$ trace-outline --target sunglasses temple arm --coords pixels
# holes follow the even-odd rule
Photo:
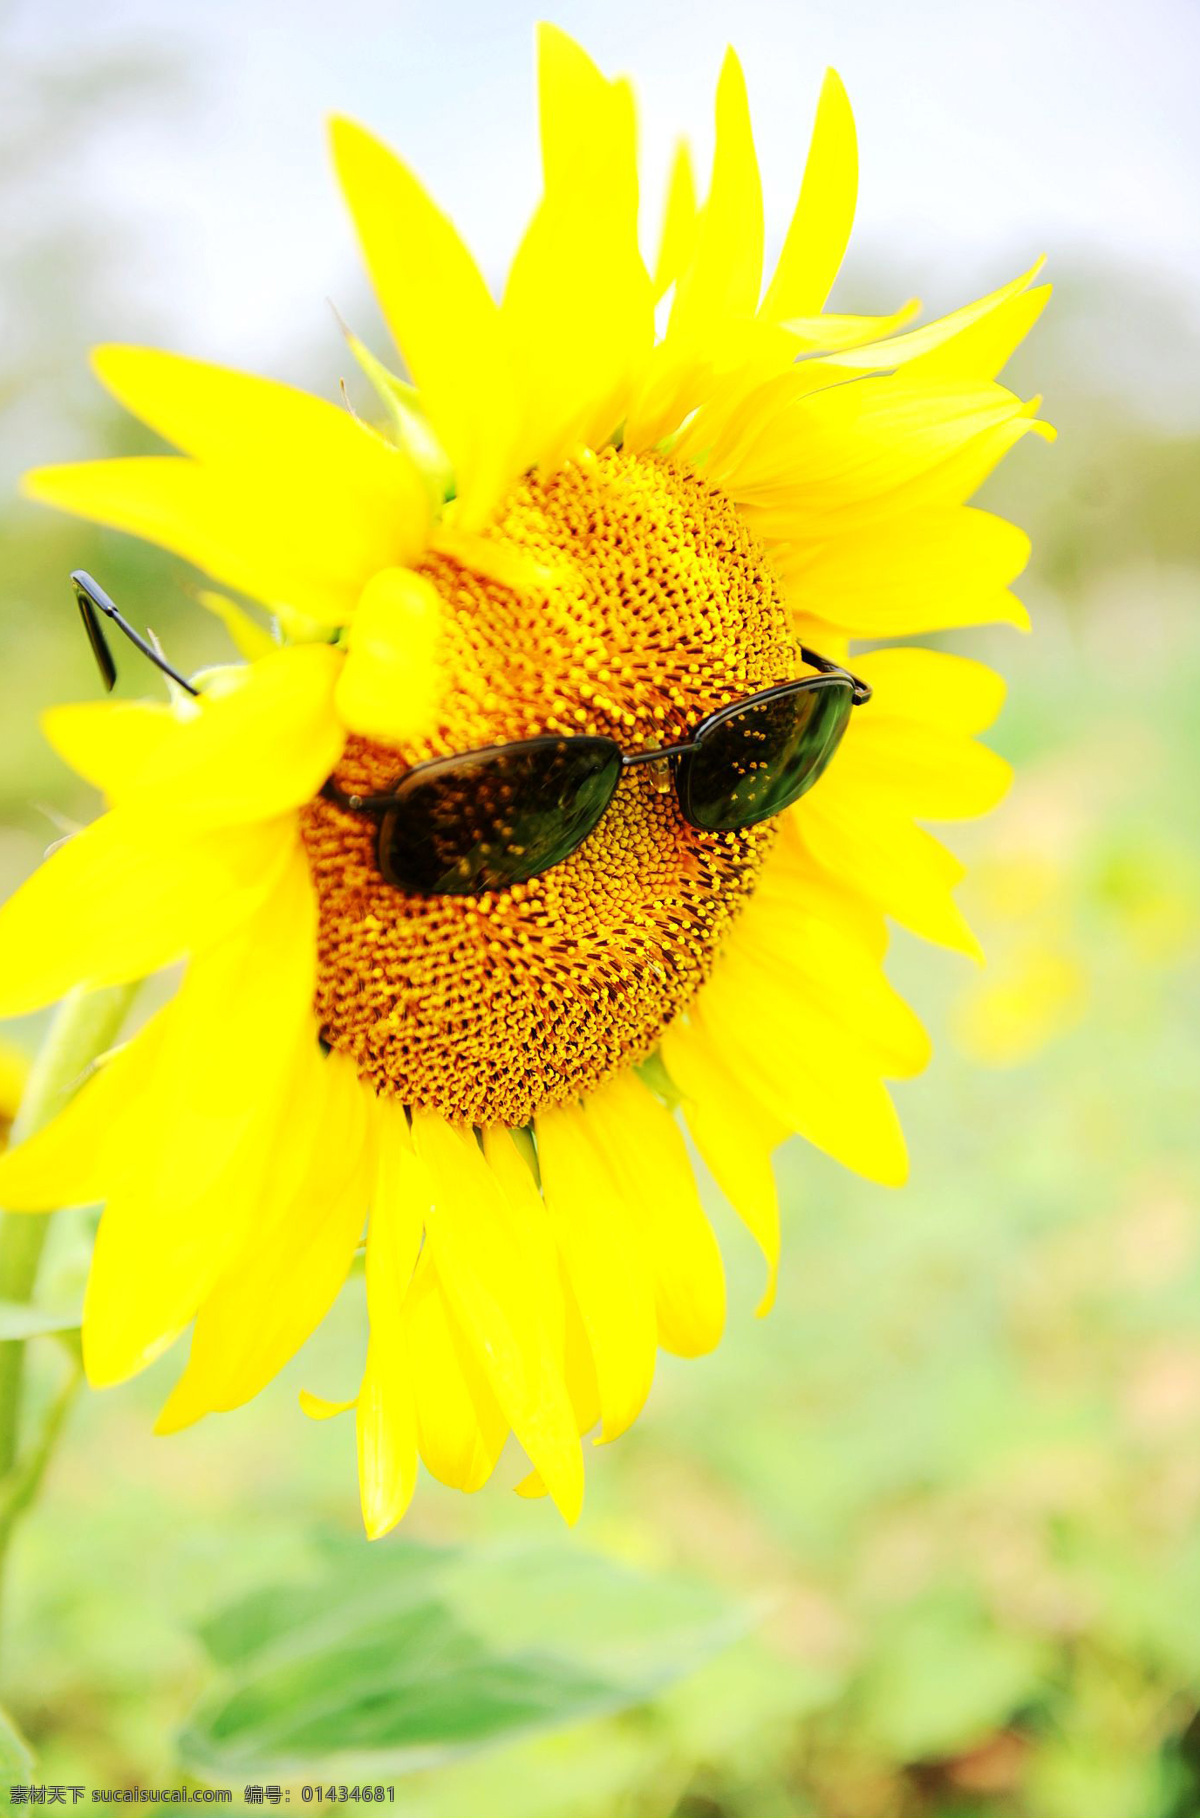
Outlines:
[[[844,666],[802,645],[799,650],[803,661],[823,674],[847,676],[853,684],[855,705],[863,704],[871,698],[872,690],[866,682],[857,677]]]
[[[112,621],[150,662],[191,696],[198,697],[199,691],[145,638],[130,624],[108,596],[85,571],[74,571],[70,578],[82,605],[85,599],[90,607]],[[106,669],[97,652],[97,657],[106,686],[110,689],[115,681],[115,666],[105,646],[110,666]]]
[[[319,793],[323,799],[348,812],[373,815],[385,813],[395,805],[395,796],[391,793],[379,795],[361,795],[344,791],[331,776],[323,784]]]

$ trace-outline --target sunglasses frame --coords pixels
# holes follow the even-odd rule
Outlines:
[[[557,863],[585,842],[610,806],[624,773],[640,767],[667,762],[682,817],[701,831],[713,831],[691,814],[685,761],[718,726],[748,709],[783,697],[849,684],[852,708],[871,700],[871,686],[842,665],[805,646],[799,646],[800,659],[819,673],[777,684],[716,709],[701,720],[687,741],[627,754],[607,734],[547,734],[430,759],[403,772],[386,793],[366,795],[344,791],[331,775],[322,786],[321,796],[344,811],[381,819],[376,841],[376,864],[386,883],[414,895],[412,886],[392,874],[383,850],[384,824],[408,787],[470,759],[485,760],[503,753],[585,743],[605,745],[619,760],[611,792],[589,828]],[[108,595],[87,571],[77,570],[69,575],[84,627],[106,690],[113,691],[118,671],[102,622],[105,617],[159,670],[193,698],[200,691],[127,621]],[[770,811],[737,824],[739,830],[770,817]],[[477,891],[449,894],[484,894],[486,889],[508,887],[499,885]]]
[[[386,858],[382,836],[387,815],[398,805],[407,789],[470,760],[485,760],[505,753],[523,752],[578,743],[603,743],[620,758],[611,793],[596,818],[571,851],[584,843],[611,805],[622,777],[630,770],[667,761],[680,811],[687,822],[702,831],[712,831],[690,813],[684,761],[720,725],[750,708],[795,694],[820,692],[849,683],[852,707],[864,704],[871,698],[871,686],[841,665],[802,645],[800,659],[820,673],[777,684],[714,710],[700,721],[689,739],[677,744],[631,753],[623,752],[614,740],[602,734],[543,734],[430,759],[403,772],[387,792],[367,795],[344,791],[332,776],[322,785],[321,796],[342,810],[381,819],[376,842],[376,866],[387,883],[410,894],[443,894],[438,892],[420,892],[393,874]],[[771,816],[767,813],[738,824],[739,830]],[[478,895],[497,884],[478,891],[449,894]]]
[[[85,570],[71,572],[70,578],[86,633],[106,690],[111,693],[117,681],[116,664],[104,630],[101,615],[113,622],[144,656],[190,696],[197,697],[199,692],[159,651],[128,622],[105,591]]]

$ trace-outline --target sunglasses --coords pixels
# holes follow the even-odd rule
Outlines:
[[[163,654],[128,622],[108,595],[91,576],[82,570],[72,572],[70,578],[87,637],[106,689],[111,692],[117,680],[116,664],[104,631],[102,616],[117,626],[146,658],[188,694],[196,698],[199,691],[167,661]]]
[[[842,666],[802,646],[800,657],[816,674],[781,683],[719,708],[700,721],[690,738],[678,744],[629,754],[605,735],[546,735],[426,761],[403,772],[385,793],[365,795],[345,791],[330,777],[322,788],[322,797],[344,810],[379,820],[375,858],[386,883],[415,895],[476,895],[527,881],[563,861],[593,833],[627,772],[651,765],[668,774],[684,821],[705,832],[742,831],[787,809],[818,781],[840,744],[853,708],[870,700],[870,687]],[[79,570],[71,576],[90,641],[107,688],[114,686],[116,671],[99,614],[114,622],[149,659],[191,693],[196,692],[128,622],[91,578]]]
[[[766,689],[708,714],[684,743],[627,754],[608,736],[551,734],[432,760],[405,771],[384,794],[346,793],[330,778],[321,793],[339,808],[378,819],[377,867],[387,882],[412,895],[474,895],[527,881],[566,859],[596,829],[626,773],[648,765],[668,767],[681,814],[689,824],[708,833],[742,830],[781,813],[816,783],[840,744],[853,707],[870,699],[870,687],[834,662],[802,647],[802,660],[820,673]]]

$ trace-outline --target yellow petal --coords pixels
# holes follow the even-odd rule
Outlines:
[[[630,1204],[638,1209],[640,1227],[649,1251],[654,1280],[659,1343],[679,1356],[699,1356],[715,1348],[723,1332],[725,1317],[725,1281],[719,1249],[701,1204],[683,1138],[673,1116],[632,1073],[626,1073],[589,1096],[584,1111],[600,1145],[615,1162]]]
[[[925,1068],[930,1058],[930,1039],[913,1012],[889,983],[879,961],[838,924],[786,913],[774,898],[756,895],[729,934],[728,948],[779,980],[780,987],[799,994],[802,1014],[834,1025],[856,1040],[864,1053],[873,1057],[886,1078],[909,1077]],[[818,1025],[814,1023],[811,1039],[818,1040]]]
[[[274,653],[278,646],[277,641],[268,628],[252,617],[245,609],[224,595],[208,590],[199,590],[196,596],[200,604],[224,625],[235,648],[244,659],[251,663]]]
[[[503,317],[526,408],[520,462],[553,469],[580,443],[598,447],[608,440],[626,412],[631,384],[654,343],[653,300],[637,237],[638,186],[634,108],[627,84],[608,81],[575,43],[557,28],[542,25],[538,35],[545,194],[513,262],[504,296]]]
[[[210,1412],[241,1406],[275,1376],[325,1316],[346,1277],[363,1227],[373,1160],[367,1114],[368,1097],[349,1059],[335,1053],[320,1062],[326,1087],[324,1113],[317,1127],[309,1172],[296,1197],[272,1207],[242,1249],[235,1254],[197,1317],[188,1366],[159,1417],[156,1431],[173,1432]]]
[[[434,1203],[428,1219],[428,1238],[440,1281],[465,1338],[474,1345],[502,1413],[543,1479],[565,1519],[574,1523],[582,1505],[583,1469],[573,1411],[566,1392],[559,1339],[538,1284],[536,1260],[473,1136],[456,1129],[432,1113],[413,1113],[413,1136],[416,1149],[434,1176]]]
[[[881,499],[869,503],[863,518],[881,509],[898,514],[965,503],[995,469],[1007,453],[1028,434],[1053,442],[1056,431],[1035,416],[1040,400],[1036,398],[967,437],[934,464],[903,479]],[[850,513],[842,525],[848,534],[862,534],[866,525]]]
[[[745,939],[722,955],[722,984],[731,990],[738,985],[755,1000],[771,997],[791,1021],[794,1045],[807,1057],[819,1056],[823,1085],[852,1095],[862,1075],[874,1080],[910,1077],[928,1064],[930,1040],[906,1005],[880,981],[880,988],[872,995],[861,974],[854,982],[859,988],[854,996],[848,987],[845,1002],[838,1002],[822,970],[814,963],[808,970],[792,956]],[[877,1021],[871,1020],[870,1011],[878,1004],[882,1012]]]
[[[593,1141],[582,1111],[563,1107],[538,1114],[535,1126],[544,1195],[593,1359],[601,1406],[603,1440],[615,1439],[632,1424],[644,1403],[653,1378],[656,1342],[654,1294],[644,1240],[607,1157]]]
[[[422,549],[430,521],[425,486],[409,456],[366,428],[348,411],[288,385],[162,351],[113,344],[94,350],[93,365],[102,383],[124,406],[182,451],[214,470],[235,473],[252,498],[261,491],[284,490],[322,513],[331,532],[357,541],[365,569],[415,559]]]
[[[796,1034],[795,999],[788,1000],[768,974],[759,974],[727,953],[697,1003],[693,1015],[716,1046],[729,1056],[751,1094],[774,1116],[847,1167],[883,1185],[901,1185],[908,1171],[904,1138],[895,1109],[881,1081],[847,1051],[812,1052]]]
[[[995,377],[1038,320],[1050,297],[1052,287],[1048,284],[1009,298],[993,310],[969,324],[912,363],[909,371],[917,377]]]
[[[862,318],[814,321],[841,255],[852,214],[855,178],[852,125],[848,165],[842,155],[832,89],[822,115],[831,157],[814,148],[812,177],[790,246],[811,234],[813,270],[796,263],[797,286],[789,281],[773,294],[786,307],[755,314],[762,264],[762,212],[760,186],[741,74],[731,52],[723,71],[718,97],[717,145],[709,197],[699,219],[686,266],[680,268],[667,336],[650,358],[625,423],[624,445],[636,453],[673,435],[728,384],[738,398],[792,369],[797,353],[821,346],[848,344],[895,328],[912,310],[877,323]],[[841,242],[835,246],[841,190],[848,186]],[[824,288],[808,287],[828,262]],[[815,383],[837,384],[837,377],[816,374]],[[702,431],[710,443],[715,425],[709,421]],[[718,418],[730,409],[728,400],[718,405]],[[845,166],[831,176],[832,164]]]
[[[698,221],[698,207],[691,156],[687,142],[681,139],[676,145],[669,181],[665,213],[653,281],[653,295],[657,303],[692,260]]]
[[[843,938],[856,944],[878,963],[882,963],[889,944],[884,912],[849,883],[816,864],[800,836],[798,819],[785,815],[779,825],[775,845],[761,875],[755,895],[806,929],[810,923],[836,925]]]
[[[915,383],[904,373],[869,377],[803,395],[766,422],[758,438],[746,448],[736,472],[721,476],[725,489],[748,507],[746,515],[762,536],[786,535],[799,517],[844,519],[867,504],[878,510],[880,500],[904,489],[915,503],[915,484],[975,443],[979,437],[1017,420],[1025,407],[1000,385],[952,380]],[[814,522],[806,534],[823,534]]]
[[[103,791],[114,806],[126,797],[139,778],[148,773],[159,751],[169,743],[178,723],[176,711],[166,704],[101,700],[52,707],[41,715],[41,728],[54,750],[77,773]]]
[[[990,748],[955,733],[915,722],[880,719],[856,729],[855,737],[846,739],[833,769],[824,777],[824,807],[852,816],[863,799],[881,809],[921,819],[942,820],[966,818],[989,812],[1006,794],[1012,779],[1011,766]]]
[[[159,817],[150,820],[121,808],[61,844],[0,911],[0,1015],[18,1015],[56,1000],[78,983],[98,987],[143,978],[189,953],[203,951],[255,911],[291,850],[296,833],[289,822],[186,836]]]
[[[377,140],[355,124],[338,118],[331,126],[335,166],[380,304],[419,391],[421,406],[456,473],[460,517],[465,528],[478,529],[513,472],[520,414],[501,317],[476,265],[448,218],[438,209],[408,169]]]
[[[830,68],[824,79],[799,198],[761,312],[772,321],[815,314],[823,308],[846,251],[855,213],[858,174],[857,143],[853,114],[840,77]]]
[[[213,578],[275,608],[286,607],[326,626],[347,623],[364,583],[376,569],[406,559],[412,542],[375,509],[342,510],[343,500],[322,497],[283,478],[261,473],[257,488],[232,469],[214,469],[183,457],[147,456],[39,468],[25,475],[21,487],[26,496],[157,544],[199,567]]]
[[[513,1132],[499,1126],[489,1126],[483,1133],[483,1151],[493,1177],[502,1192],[504,1220],[513,1228],[515,1245],[526,1260],[531,1288],[545,1312],[545,1323],[557,1355],[565,1352],[567,1311],[562,1280],[561,1261],[549,1216],[528,1161],[519,1149]]]
[[[392,1530],[408,1510],[415,1490],[418,1458],[418,1432],[416,1402],[412,1385],[413,1368],[409,1353],[406,1327],[398,1322],[395,1330],[371,1338],[363,1378],[355,1405],[359,1488],[363,1523],[368,1539],[379,1539]]]
[[[1019,340],[1047,301],[1048,287],[1030,294],[1028,288],[1046,261],[1039,259],[1029,270],[987,295],[911,332],[848,353],[837,362],[847,369],[869,370],[919,363],[909,377],[979,379],[992,378],[1004,360],[985,356],[983,347],[991,347],[998,333],[1008,351],[1017,343],[1010,338],[1014,321],[1022,323]],[[981,334],[985,329],[990,340],[985,343]]]
[[[508,1426],[472,1347],[466,1344],[449,1307],[434,1266],[430,1246],[423,1247],[404,1310],[417,1413],[420,1455],[430,1473],[443,1483],[469,1493],[478,1490],[491,1476],[508,1436]]]
[[[577,1430],[582,1435],[590,1432],[601,1420],[601,1401],[596,1369],[586,1326],[564,1265],[560,1270],[565,1319],[565,1372],[568,1391],[575,1413]]]
[[[707,1168],[761,1250],[768,1269],[767,1282],[756,1312],[760,1318],[769,1312],[776,1296],[780,1250],[780,1222],[778,1198],[771,1163],[771,1152],[790,1131],[755,1102],[697,1025],[678,1021],[663,1032],[661,1051],[666,1070],[683,1096],[688,1127]]]
[[[707,342],[674,336],[656,345],[648,358],[640,385],[636,388],[624,429],[623,446],[635,455],[651,449],[677,430],[721,381]]]
[[[302,1387],[298,1393],[298,1401],[301,1411],[307,1418],[318,1422],[334,1418],[355,1408],[357,1404],[357,1397],[340,1400],[330,1400]]]
[[[294,1196],[322,1104],[311,1003],[315,979],[316,904],[305,860],[297,849],[277,885],[242,935],[189,966],[180,990],[155,1021],[154,1046],[114,1130],[107,1201],[95,1247],[85,1306],[84,1351],[90,1378],[96,1386],[126,1379],[161,1351],[191,1319],[206,1293],[257,1222],[268,1219],[274,1196]]]
[[[951,894],[964,875],[964,867],[938,840],[906,818],[868,806],[868,812],[847,816],[843,802],[822,793],[819,785],[792,810],[801,840],[812,861],[913,932],[977,959],[982,957],[980,947]]]
[[[560,570],[550,563],[537,560],[531,552],[517,545],[483,534],[464,531],[453,525],[442,525],[430,542],[433,553],[446,556],[458,566],[485,580],[494,582],[503,588],[522,594],[541,594],[560,583]]]
[[[872,721],[913,720],[963,735],[981,732],[994,723],[1005,701],[1006,685],[1002,677],[982,662],[952,653],[912,647],[875,650],[855,658],[856,668],[874,689],[869,714],[859,722],[863,729]],[[987,516],[971,512],[963,515]]]
[[[865,345],[874,345],[908,323],[920,311],[919,299],[908,300],[887,315],[872,316],[823,313],[819,315],[789,317],[781,326],[796,343],[798,352],[824,354],[832,357],[823,362],[823,368],[832,378],[832,360],[844,350],[857,349]]]
[[[580,178],[581,169],[602,165],[612,152],[623,162],[627,147],[608,147],[601,136],[625,111],[625,102],[616,103],[615,91],[628,91],[628,84],[607,80],[581,46],[560,28],[543,20],[536,27],[540,137],[544,183],[547,193],[569,195]]]
[[[364,590],[346,639],[346,655],[336,692],[337,711],[343,724],[356,733],[388,743],[398,743],[425,734],[435,714],[445,680],[436,657],[443,622],[438,594],[426,579],[408,570],[389,569],[374,577]]]
[[[184,714],[136,703],[95,703],[51,709],[42,720],[49,740],[74,768],[105,789],[110,798],[148,815],[185,819],[191,825],[231,825],[272,818],[306,802],[316,793],[338,759],[345,738],[333,709],[334,686],[344,663],[337,651],[316,644],[280,649],[235,673],[236,685],[222,693],[203,697]]]
[[[988,811],[1005,794],[1011,779],[1011,769],[995,752],[973,741],[968,734],[992,722],[1004,698],[1003,680],[983,664],[947,653],[907,648],[870,653],[864,665],[875,692],[868,706],[855,715],[837,759],[821,782],[821,809],[848,822],[861,812],[867,820],[879,813],[930,819],[962,818]]]
[[[989,295],[911,332],[856,349],[837,359],[844,372],[904,367],[914,382],[930,379],[980,380],[994,378],[1040,316],[1050,296],[1050,285],[1027,289],[1045,261],[1040,259],[1031,269]]]
[[[770,324],[761,318],[729,329],[714,339],[709,361],[686,376],[690,395],[676,400],[682,414],[690,411],[686,422],[671,436],[672,451],[698,467],[715,484],[724,485],[726,476],[740,473],[746,453],[777,425],[781,412],[817,392],[846,382],[846,373],[827,358],[797,358],[832,347],[853,346],[894,329],[911,318],[917,306],[912,301],[888,317],[832,316],[794,319],[785,324]]]
[[[409,1507],[416,1483],[418,1439],[412,1363],[402,1311],[418,1256],[433,1188],[427,1171],[414,1155],[404,1112],[397,1106],[380,1104],[378,1122],[379,1161],[367,1243],[366,1282],[370,1335],[366,1366],[358,1400],[356,1420],[359,1481],[364,1525],[369,1538],[379,1538],[395,1526]]]
[[[39,1212],[102,1201],[118,1173],[121,1151],[129,1144],[125,1122],[154,1068],[161,1045],[162,1021],[161,1012],[129,1041],[101,1063],[61,1112],[40,1130],[0,1155],[0,1203],[6,1210]]]
[[[763,217],[761,187],[743,74],[732,48],[726,54],[717,88],[715,149],[709,193],[700,216],[694,255],[688,268],[679,275],[667,336],[702,339],[710,327],[726,318],[751,317],[757,308],[762,273]]]
[[[978,509],[953,506],[882,516],[873,533],[805,542],[801,525],[794,545],[773,553],[793,610],[835,626],[850,637],[871,638],[902,636],[965,625],[1007,621],[1028,630],[1028,614],[1007,589],[1028,560],[1029,541],[1023,532],[1000,518]]]
[[[344,663],[338,652],[321,644],[282,648],[238,673],[237,686],[216,696],[201,698],[197,714],[177,722],[171,737],[164,740],[125,798],[141,813],[180,817],[193,826],[234,826],[247,821],[265,821],[301,806],[317,793],[341,753],[345,737],[334,710],[334,690]]]

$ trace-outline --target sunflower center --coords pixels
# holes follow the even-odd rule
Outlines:
[[[663,1030],[707,977],[728,925],[752,890],[773,834],[769,822],[742,833],[704,833],[683,821],[674,794],[648,766],[627,772],[609,809],[587,841],[565,861],[524,884],[476,897],[412,897],[385,884],[375,865],[375,824],[318,799],[304,812],[303,832],[318,892],[320,923],[316,1010],[325,1040],[349,1054],[378,1093],[469,1123],[523,1125],[543,1104],[573,1100],[653,1050]],[[423,567],[444,601],[447,692],[429,738],[399,749],[351,739],[337,773],[344,789],[384,790],[412,763],[543,733],[606,733],[631,752],[682,740],[707,712],[793,674],[797,652],[776,580],[728,500],[662,459],[609,450],[513,488],[484,535],[490,557],[472,569],[436,554]]]

